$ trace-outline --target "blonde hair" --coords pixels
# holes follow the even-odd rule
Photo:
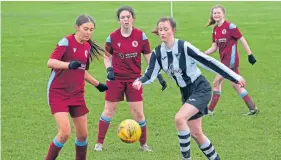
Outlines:
[[[208,22],[207,27],[212,25],[216,23],[214,19],[213,18],[213,10],[219,8],[223,11],[224,15],[226,12],[225,8],[221,5],[216,5],[212,7],[210,13],[209,21]]]

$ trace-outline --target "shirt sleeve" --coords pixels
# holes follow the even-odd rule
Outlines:
[[[241,76],[237,74],[220,62],[214,58],[207,55],[200,51],[199,49],[187,42],[185,42],[185,47],[187,55],[191,57],[191,58],[195,60],[195,62],[201,66],[219,74],[225,78],[235,83],[239,83],[238,82],[241,78]]]
[[[148,84],[153,82],[157,77],[161,69],[159,64],[157,60],[155,50],[153,50],[153,53],[152,51],[151,56],[149,64],[143,76],[140,78],[138,79],[144,84]]]
[[[109,54],[113,54],[112,44],[110,35],[109,35],[106,40],[105,47],[106,52],[111,53]]]
[[[145,33],[143,31],[142,34],[142,42],[143,40],[142,53],[145,54],[150,54],[151,53],[150,44],[148,39]]]
[[[52,53],[50,57],[52,59],[54,59],[61,60],[64,54],[67,50],[67,48],[69,44],[69,43],[67,38],[64,38],[60,40],[56,46],[56,47]]]
[[[241,38],[242,36],[242,34],[235,24],[231,23],[229,26],[230,33],[233,38],[236,39],[236,40]]]

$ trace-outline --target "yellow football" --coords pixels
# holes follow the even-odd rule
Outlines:
[[[141,136],[141,132],[142,133],[140,125],[134,120],[130,119],[129,119],[122,121],[119,125],[117,133],[118,136],[123,142],[128,143],[133,143],[137,141],[138,141]]]

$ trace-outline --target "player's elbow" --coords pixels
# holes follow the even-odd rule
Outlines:
[[[104,56],[104,63],[106,67],[112,66],[111,65],[111,61],[110,57],[106,56]]]
[[[47,63],[47,67],[50,68],[54,68],[54,65],[55,63],[53,59],[49,59]]]
[[[217,51],[217,47],[218,48],[216,44],[213,44],[211,48],[212,48],[212,52],[213,52]]]

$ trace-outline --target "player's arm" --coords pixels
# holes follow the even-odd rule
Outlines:
[[[108,90],[108,87],[104,84],[98,81],[92,76],[87,72],[89,71],[85,71],[84,77],[85,81],[86,81],[96,87],[100,92],[104,92],[104,91]]]
[[[148,65],[150,60],[151,54],[152,53],[147,53],[149,54],[143,54],[145,59],[147,63]]]
[[[158,78],[160,85],[161,83],[162,88],[161,89],[163,92],[167,87],[167,83],[160,72],[159,73],[157,76],[157,80]],[[144,54],[145,59],[148,64],[149,64],[150,59],[151,55],[151,53],[147,54]]]
[[[157,77],[160,71],[160,69],[161,69],[159,64],[156,58],[156,55],[154,50],[151,54],[150,60],[147,68],[144,74],[141,78],[137,79],[140,81],[144,84],[148,84],[153,82]]]
[[[196,63],[203,67],[215,72],[219,74],[225,78],[235,83],[239,83],[242,81],[244,81],[242,77],[234,72],[223,64],[214,58],[207,55],[201,52],[199,49],[187,42],[185,42],[185,46],[187,55],[191,57]]]
[[[143,31],[142,34],[142,44],[143,42],[142,47],[142,52],[147,63],[148,64],[150,60],[151,54],[150,44],[148,39],[145,33]]]
[[[95,86],[98,86],[99,85],[99,81],[98,81],[92,76],[87,72],[89,71],[85,71],[85,76],[84,77],[85,81],[86,81],[91,84]]]
[[[104,64],[106,68],[111,67],[112,67],[112,62],[111,64],[112,59],[112,55],[106,50],[104,56]],[[106,47],[107,49],[107,46]]]
[[[248,44],[245,38],[242,36],[239,40],[241,43],[243,47],[248,55],[251,55],[252,53]]]
[[[146,36],[144,32],[143,32],[142,36],[143,44],[142,52],[147,63],[149,64],[151,55],[150,45],[149,41]],[[167,88],[167,84],[162,75],[161,74],[160,72],[157,76],[158,79],[160,84],[161,84],[162,88],[161,89],[162,91],[166,89]]]
[[[65,62],[61,61],[61,59],[66,51],[68,46],[68,39],[66,38],[64,38],[60,40],[56,46],[56,47],[50,57],[47,63],[48,68],[57,69],[76,69],[80,67],[81,67],[81,62],[77,61]]]
[[[242,43],[242,45],[246,52],[248,56],[248,59],[249,63],[253,64],[256,63],[256,60],[250,49],[250,48],[246,40],[242,35],[242,34],[238,28],[237,28],[235,24],[231,23],[229,27],[231,32],[230,32],[232,37],[238,40]]]
[[[107,79],[112,80],[116,79],[115,78],[115,77],[112,65],[112,58],[113,50],[111,46],[111,39],[110,35],[109,35],[106,40],[105,49],[104,60],[104,64],[106,68],[107,72]]]
[[[204,53],[208,55],[213,53],[216,52],[218,47],[215,41],[215,27],[212,32],[212,46],[204,52]]]
[[[50,58],[47,63],[48,68],[57,69],[68,69],[68,67],[70,63],[69,62],[65,62],[55,59]]]
[[[203,52],[208,55],[213,53],[217,51],[217,47],[218,48],[216,43],[213,42],[211,47],[205,51]]]
[[[135,80],[133,84],[133,87],[139,90],[141,88],[142,84],[147,84],[151,83],[155,80],[159,73],[161,68],[160,67],[160,66],[156,58],[156,54],[154,50],[151,54],[150,61],[146,70],[143,76]]]
[[[250,49],[250,48],[245,38],[243,36],[239,39],[242,44],[242,45],[246,52],[248,56],[248,59],[249,63],[253,64],[252,65],[256,63],[256,60],[251,50]]]
[[[112,67],[112,62],[111,64],[112,60],[112,53],[113,53],[111,45],[111,39],[110,35],[109,35],[106,40],[105,47],[104,62],[104,64],[106,68],[111,67]]]

